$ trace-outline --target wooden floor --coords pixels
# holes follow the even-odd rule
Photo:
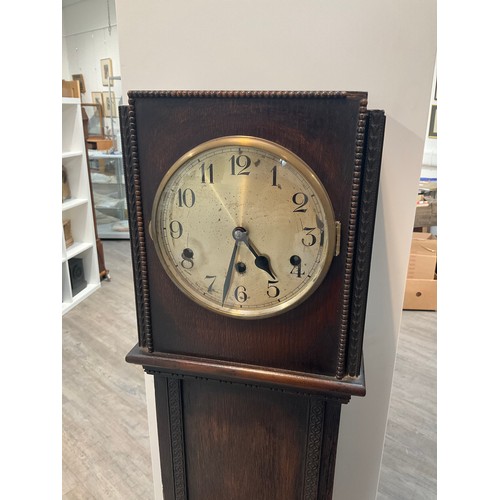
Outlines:
[[[140,367],[125,363],[124,357],[137,341],[135,309],[129,244],[127,240],[103,241],[107,267],[110,271],[111,281],[104,281],[99,290],[63,317],[63,385],[62,406],[63,428],[62,444],[63,480],[62,491],[64,500],[82,499],[87,500],[115,499],[120,500],[153,499],[153,490],[143,371]],[[430,500],[436,498],[436,314],[431,312],[416,312],[404,311],[389,419],[377,500]]]

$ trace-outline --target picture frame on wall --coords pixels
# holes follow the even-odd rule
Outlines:
[[[113,92],[103,92],[104,116],[107,117],[117,117],[117,109],[115,93]]]
[[[101,62],[101,68],[102,84],[105,86],[113,86],[113,80],[110,80],[110,77],[113,77],[112,60],[109,58],[104,58],[106,59],[101,59],[100,64]]]
[[[431,113],[429,126],[429,130],[428,134],[429,138],[437,138],[437,105],[432,105],[431,109]]]

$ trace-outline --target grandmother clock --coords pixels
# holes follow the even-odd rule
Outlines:
[[[120,111],[128,197],[139,341],[126,358],[154,376],[163,494],[166,500],[322,500],[331,498],[341,405],[366,393],[361,353],[385,118],[383,111],[368,111],[366,92],[259,92],[133,91]]]

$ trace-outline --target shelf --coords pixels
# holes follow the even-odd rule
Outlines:
[[[62,209],[63,213],[64,211],[72,209],[76,207],[84,205],[88,203],[88,199],[80,198],[74,198],[66,200],[62,203]]]
[[[72,245],[66,248],[66,254],[65,258],[63,255],[63,262],[64,262],[82,253],[86,250],[93,247],[91,242],[74,242]]]
[[[63,97],[62,100],[62,104],[63,106],[68,105],[80,105],[81,103],[81,99],[79,98],[73,98]]]
[[[88,284],[87,287],[73,297],[71,301],[66,301],[62,302],[62,314],[66,313],[74,307],[80,302],[86,298],[94,292],[100,287],[100,284]]]
[[[94,150],[88,150],[89,159],[122,159],[122,152],[108,153],[102,151]]]
[[[84,152],[80,151],[68,151],[62,153],[62,159],[77,158],[82,156]]]
[[[98,227],[98,233],[100,238],[105,239],[129,239],[129,231],[117,231],[112,229],[118,223],[114,222],[113,223],[99,224]]]

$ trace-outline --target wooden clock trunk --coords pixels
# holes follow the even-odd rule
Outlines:
[[[332,497],[336,450],[341,408],[353,395],[364,396],[365,386],[362,359],[362,342],[385,119],[383,111],[368,111],[366,92],[238,92],[136,91],[129,93],[129,105],[121,107],[120,112],[130,223],[138,325],[138,344],[128,353],[127,362],[138,364],[154,376],[163,494],[167,500],[326,500]],[[205,309],[180,292],[163,270],[148,232],[154,196],[163,176],[179,157],[203,141],[230,135],[246,135],[271,140],[294,152],[310,166],[326,188],[341,228],[340,250],[321,285],[305,302],[283,314],[260,320],[238,320]]]

